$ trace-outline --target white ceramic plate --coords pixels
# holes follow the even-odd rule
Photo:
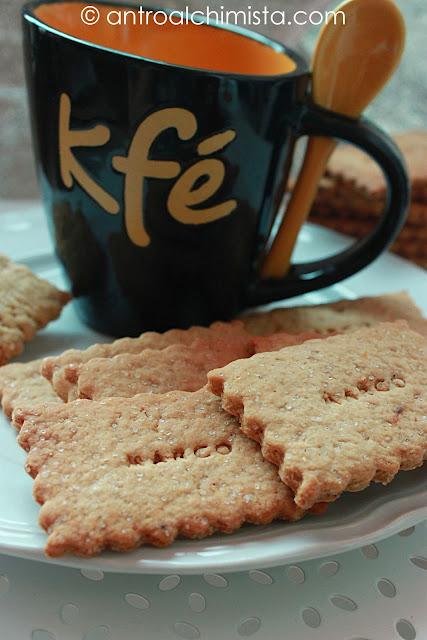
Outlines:
[[[245,527],[231,536],[218,535],[201,541],[179,541],[165,549],[144,548],[128,554],[106,553],[95,559],[84,560],[68,556],[54,561],[60,564],[128,573],[204,573],[273,566],[337,553],[374,542],[413,525],[427,517],[427,484],[424,468],[414,472],[403,473],[388,487],[374,486],[359,494],[348,494],[330,506],[326,516],[308,518],[296,524],[277,523],[263,527]],[[45,535],[37,524],[38,508],[31,496],[32,482],[23,469],[25,456],[15,442],[15,433],[4,417],[0,415],[0,553],[47,561],[43,553]],[[38,206],[15,206],[0,210],[0,251],[24,262],[40,275],[57,284],[62,284],[61,272],[53,256],[42,213]],[[363,272],[332,288],[309,295],[297,302],[320,303],[343,297],[351,298],[407,289],[427,313],[427,273],[394,256],[386,255]],[[88,330],[76,316],[70,304],[59,320],[40,333],[35,341],[28,346],[21,361],[60,352],[66,348],[87,346],[93,342],[107,339]],[[350,241],[345,237],[308,224],[301,234],[298,250],[301,259],[313,258],[338,251]]]

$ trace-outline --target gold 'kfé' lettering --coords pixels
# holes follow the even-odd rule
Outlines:
[[[225,174],[224,163],[217,159],[205,159],[198,162],[184,172],[175,183],[170,192],[167,203],[168,210],[175,219],[184,224],[205,224],[219,219],[229,215],[237,206],[236,200],[229,200],[217,205],[201,209],[193,209],[192,206],[202,203],[212,196],[219,188],[223,182]],[[202,176],[208,178],[197,188],[193,187]]]
[[[94,181],[84,170],[73,154],[72,149],[76,147],[94,147],[106,144],[110,138],[110,130],[105,126],[99,125],[87,130],[70,130],[71,104],[69,96],[65,93],[60,96],[59,121],[59,148],[60,170],[62,181],[67,188],[72,188],[75,179],[86,192],[106,211],[111,214],[118,214],[119,206],[116,200]]]
[[[184,224],[197,225],[209,223],[227,216],[237,207],[237,200],[230,199],[208,207],[197,207],[217,193],[224,181],[225,175],[225,163],[217,158],[201,158],[181,173],[181,164],[173,160],[157,160],[149,158],[152,145],[161,133],[174,128],[180,140],[190,140],[197,132],[198,125],[194,114],[187,109],[174,107],[162,109],[149,115],[138,127],[125,156],[113,156],[112,163],[113,168],[124,175],[124,222],[129,239],[137,246],[144,247],[150,244],[150,238],[145,226],[144,195],[144,184],[146,179],[177,179],[170,190],[167,200],[167,210],[174,219]],[[119,203],[88,175],[76,158],[72,150],[77,147],[93,147],[105,145],[111,138],[109,127],[99,125],[83,130],[70,130],[71,104],[69,96],[64,93],[60,96],[59,115],[59,154],[61,178],[65,186],[71,189],[75,181],[109,214],[119,213]],[[236,131],[230,129],[211,135],[198,143],[197,152],[199,156],[209,156],[221,150],[235,139]]]
[[[143,187],[145,178],[174,178],[179,174],[181,167],[179,163],[174,161],[150,160],[148,156],[151,146],[160,133],[169,128],[175,128],[180,139],[187,140],[193,137],[197,130],[197,120],[189,110],[178,108],[166,108],[150,115],[139,126],[130,145],[127,157],[117,156],[113,158],[113,167],[126,175],[125,182],[125,220],[127,232],[132,242],[139,246],[147,246],[150,242],[150,238],[145,229],[145,219],[143,203]]]

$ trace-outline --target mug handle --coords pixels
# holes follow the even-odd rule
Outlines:
[[[355,119],[335,113],[312,104],[305,103],[299,113],[296,129],[298,137],[305,135],[335,138],[348,142],[367,152],[383,171],[387,185],[387,195],[385,209],[379,222],[370,234],[336,255],[320,260],[292,265],[286,276],[280,279],[265,279],[254,282],[248,290],[247,306],[255,306],[306,293],[332,285],[358,272],[378,257],[392,242],[398,234],[404,222],[409,202],[410,192],[409,183],[402,156],[397,146],[385,133],[365,118]]]

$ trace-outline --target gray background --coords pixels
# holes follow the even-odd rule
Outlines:
[[[0,0],[0,45],[1,49],[0,70],[0,198],[30,198],[38,195],[32,157],[22,63],[20,21],[21,0]],[[400,69],[388,86],[369,109],[367,113],[389,132],[395,132],[409,128],[427,127],[427,0],[397,0],[407,22],[408,32],[407,48]],[[188,1],[190,7],[203,9],[208,4],[213,8],[223,5],[228,9],[239,9],[250,5],[254,8],[266,4],[272,9],[316,9],[333,8],[336,4],[326,0],[275,0],[268,2],[261,0],[212,0],[208,2]],[[274,27],[264,27],[261,31],[266,32],[285,43],[298,48],[310,56],[319,27]],[[187,4],[185,0],[177,0],[173,2],[149,2],[148,4],[181,8]]]

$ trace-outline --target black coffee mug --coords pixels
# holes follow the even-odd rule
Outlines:
[[[202,24],[156,24],[154,12],[99,2],[89,8],[79,2],[27,4],[23,16],[26,66],[34,141],[41,187],[56,248],[71,283],[77,308],[84,321],[97,330],[118,336],[229,319],[248,306],[277,300],[328,286],[350,276],[374,260],[392,242],[403,221],[408,201],[408,182],[400,155],[392,141],[366,120],[353,120],[313,106],[309,96],[310,73],[304,61],[296,54],[268,38],[240,29]],[[373,234],[341,253],[323,260],[293,266],[284,279],[261,281],[256,274],[282,199],[297,137],[305,135],[334,137],[351,142],[368,152],[383,170],[389,187],[385,211]],[[120,26],[117,17],[126,10],[133,19]]]

